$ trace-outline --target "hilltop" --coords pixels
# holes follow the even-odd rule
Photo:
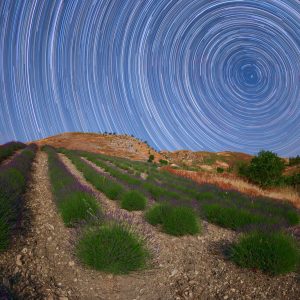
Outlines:
[[[92,133],[88,133],[70,132],[48,137],[34,142],[35,143],[40,146],[46,145],[50,145],[57,148],[62,147],[72,150],[80,150],[109,155],[114,156],[122,157],[134,160],[148,160],[149,155],[154,155],[156,161],[163,158],[160,154],[144,142],[134,137],[127,135],[100,134]]]
[[[120,157],[136,160],[147,161],[150,155],[154,155],[156,163],[157,162],[162,159],[166,160],[170,163],[186,169],[204,171],[214,171],[218,168],[221,168],[225,170],[236,170],[237,165],[242,162],[248,163],[254,157],[251,155],[238,152],[231,152],[227,151],[223,152],[218,152],[196,151],[186,150],[168,151],[166,150],[159,152],[149,146],[146,142],[129,135],[103,134],[91,133],[69,132],[45,138],[34,142],[40,146],[46,145],[50,145],[58,148],[61,147],[72,150],[80,150]]]

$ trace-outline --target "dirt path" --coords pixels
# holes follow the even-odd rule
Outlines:
[[[160,233],[152,226],[143,222],[142,213],[129,213],[118,208],[117,203],[108,199],[94,189],[95,194],[102,206],[103,210],[121,218],[128,213],[134,221],[133,225],[146,230],[150,238],[149,245],[154,251],[153,265],[146,270],[126,275],[114,276],[91,270],[81,265],[73,254],[76,235],[75,231],[64,226],[53,201],[47,171],[47,155],[39,151],[34,166],[32,183],[27,194],[28,209],[33,213],[30,217],[31,228],[24,241],[16,242],[10,251],[0,256],[0,265],[6,275],[2,276],[7,286],[10,277],[12,286],[24,299],[120,299],[124,300],[143,299],[147,300],[190,299],[297,299],[300,295],[299,281],[297,282],[296,274],[274,278],[238,268],[230,262],[225,260],[221,250],[225,243],[235,238],[235,233],[204,222],[202,235],[177,238]],[[72,172],[84,184],[91,187],[67,158],[61,156],[63,161]]]

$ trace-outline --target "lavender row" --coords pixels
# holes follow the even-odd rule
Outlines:
[[[30,179],[32,164],[38,147],[34,144],[31,144],[25,148],[22,152],[18,153],[10,162],[5,165],[0,167],[0,251],[5,250],[8,246],[13,233],[19,226],[22,215],[24,200],[24,194],[28,183]]]

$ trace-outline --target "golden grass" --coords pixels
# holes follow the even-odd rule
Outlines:
[[[163,168],[171,173],[187,178],[188,178],[200,184],[213,184],[223,189],[229,189],[236,190],[242,193],[253,196],[262,196],[280,200],[284,200],[288,201],[294,205],[295,207],[300,208],[300,198],[298,194],[294,189],[286,187],[287,188],[282,188],[262,189],[257,186],[243,180],[232,174],[217,174],[205,172],[188,171],[186,170],[174,169],[170,167],[165,167]]]

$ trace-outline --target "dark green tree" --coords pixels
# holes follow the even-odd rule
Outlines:
[[[253,182],[263,187],[274,186],[279,184],[282,178],[282,174],[284,169],[284,161],[274,153],[270,151],[266,151],[262,150],[251,160],[250,164],[245,171],[245,175]]]
[[[148,162],[151,162],[152,163],[154,159],[154,155],[152,154],[150,155],[149,156]]]

